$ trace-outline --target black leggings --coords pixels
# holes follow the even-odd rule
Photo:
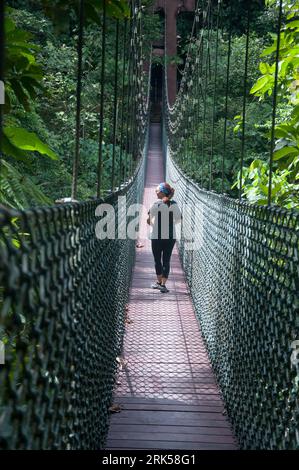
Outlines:
[[[169,274],[170,268],[170,260],[173,248],[176,240],[174,239],[152,239],[152,251],[154,256],[155,264],[155,268],[157,276],[162,276],[167,279]],[[161,255],[162,257],[162,264],[161,261]]]

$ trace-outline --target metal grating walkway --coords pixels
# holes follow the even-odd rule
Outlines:
[[[223,413],[223,406],[195,315],[176,248],[172,257],[170,278],[168,283],[169,293],[163,294],[149,287],[155,276],[153,260],[150,243],[146,236],[146,211],[142,214],[140,238],[144,247],[137,248],[136,261],[132,281],[128,311],[129,321],[126,326],[123,354],[124,362],[118,376],[113,403],[121,405],[121,412],[112,414],[106,449],[228,449],[236,449],[237,447],[231,428],[226,417]],[[163,178],[163,171],[160,124],[152,124],[150,131],[150,144],[143,204],[148,209],[156,198],[154,189]]]

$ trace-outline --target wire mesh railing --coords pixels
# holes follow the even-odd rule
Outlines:
[[[261,33],[259,24],[265,20],[264,6],[245,1],[205,0],[197,2],[193,28],[183,76],[175,103],[170,107],[167,96],[167,81],[165,85],[163,144],[164,148],[167,180],[176,189],[176,199],[183,212],[183,232],[178,246],[198,318],[213,366],[225,401],[226,409],[242,449],[299,449],[298,405],[299,387],[298,351],[299,347],[299,274],[298,268],[299,236],[299,214],[293,174],[288,182],[293,188],[286,194],[282,188],[281,178],[285,167],[292,168],[293,163],[280,160],[279,126],[285,126],[282,114],[290,103],[286,86],[280,72],[284,60],[291,60],[292,52],[281,47],[280,39],[295,37],[291,20],[298,10],[292,2],[271,2],[273,19],[267,27],[273,30],[273,44],[264,51],[267,44],[265,30]],[[270,100],[257,104],[252,95],[266,77],[260,77],[255,87],[257,65],[261,72],[266,65],[260,57],[262,51],[271,70]],[[293,104],[288,120],[294,125],[293,113],[297,106]],[[267,112],[261,117],[258,112],[267,108]],[[288,149],[280,151],[288,154]]]
[[[134,260],[135,241],[127,238],[98,239],[95,232],[97,222],[96,209],[102,200],[89,201],[18,212],[0,209],[0,224],[1,228],[0,257],[2,261],[0,272],[0,306],[1,336],[5,351],[5,364],[0,367],[0,444],[2,448],[13,449],[98,449],[104,445],[108,424],[109,409],[118,357],[121,348],[131,271]],[[146,145],[142,159],[134,177],[122,190],[112,193],[104,202],[114,207],[116,235],[120,224],[127,225],[126,212],[118,209],[118,196],[126,196],[126,206],[140,202],[144,183]]]
[[[299,449],[298,407],[299,385],[299,363],[298,359],[299,339],[299,274],[298,265],[299,243],[299,212],[285,209],[248,204],[211,191],[202,190],[195,182],[184,175],[167,151],[167,138],[164,132],[164,147],[166,154],[167,181],[176,188],[176,199],[182,210],[183,219],[182,236],[178,246],[195,308],[212,363],[224,398],[226,409],[241,447],[247,449]]]
[[[83,52],[86,28],[91,20],[84,1],[79,0],[79,9],[73,12],[78,21],[78,48],[75,149],[72,188],[73,203],[18,211],[0,205],[0,447],[8,449],[98,449],[104,445],[108,424],[108,414],[117,362],[117,357],[120,352],[124,327],[124,318],[135,249],[135,241],[126,237],[125,229],[130,221],[125,209],[140,201],[143,190],[147,142],[150,75],[144,65],[150,63],[150,54],[144,51],[142,29],[143,9],[139,0],[129,2],[127,14],[120,20],[107,1],[97,6],[95,22],[100,25],[101,39],[100,45],[101,69],[99,127],[99,148],[97,174],[97,196],[88,202],[76,202],[79,185],[80,163],[82,88],[84,69]],[[100,214],[97,210],[100,203],[111,204],[115,215],[107,214],[108,219],[114,217],[116,239],[96,237]],[[108,62],[114,67],[112,105],[107,106],[107,84],[106,77]],[[112,148],[111,172],[104,168],[109,162],[103,158],[107,153],[104,140],[104,120],[110,124],[107,139]],[[115,38],[114,49],[106,48],[107,27],[112,28],[110,36]],[[4,54],[0,55],[0,72],[3,72]],[[4,13],[1,8],[1,26],[4,31]],[[2,34],[0,46],[4,47],[4,39]],[[122,196],[122,204],[118,204],[118,196]],[[119,227],[123,236],[117,236]]]

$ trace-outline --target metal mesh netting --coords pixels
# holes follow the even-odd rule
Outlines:
[[[104,444],[108,423],[108,415],[118,355],[121,347],[124,327],[124,317],[135,250],[135,241],[130,239],[100,240],[95,237],[95,227],[99,218],[94,215],[100,200],[13,213],[1,209],[1,231],[0,256],[2,261],[0,273],[1,298],[0,302],[1,338],[5,343],[5,365],[0,366],[0,440],[2,448],[17,449],[98,449]],[[144,157],[136,177],[122,190],[110,196],[104,201],[116,207],[118,195],[126,195],[127,206],[140,201],[144,182]],[[116,209],[115,225],[118,229],[118,214]]]
[[[202,190],[191,180],[187,179],[168,155],[167,160],[167,179],[176,189],[176,200],[182,208],[183,218],[183,234],[179,245],[181,257],[197,314],[210,356],[225,402],[228,413],[242,448],[253,449],[299,449],[299,385],[298,349],[299,345],[299,317],[298,308],[299,276],[298,269],[299,213],[273,207],[269,208],[236,201],[226,196]],[[193,249],[188,249],[194,233],[198,235],[198,245]]]

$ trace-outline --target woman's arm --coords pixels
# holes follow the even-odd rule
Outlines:
[[[155,218],[157,211],[157,206],[158,205],[154,204],[153,205],[148,212],[147,224],[152,226],[153,224],[153,219]]]

